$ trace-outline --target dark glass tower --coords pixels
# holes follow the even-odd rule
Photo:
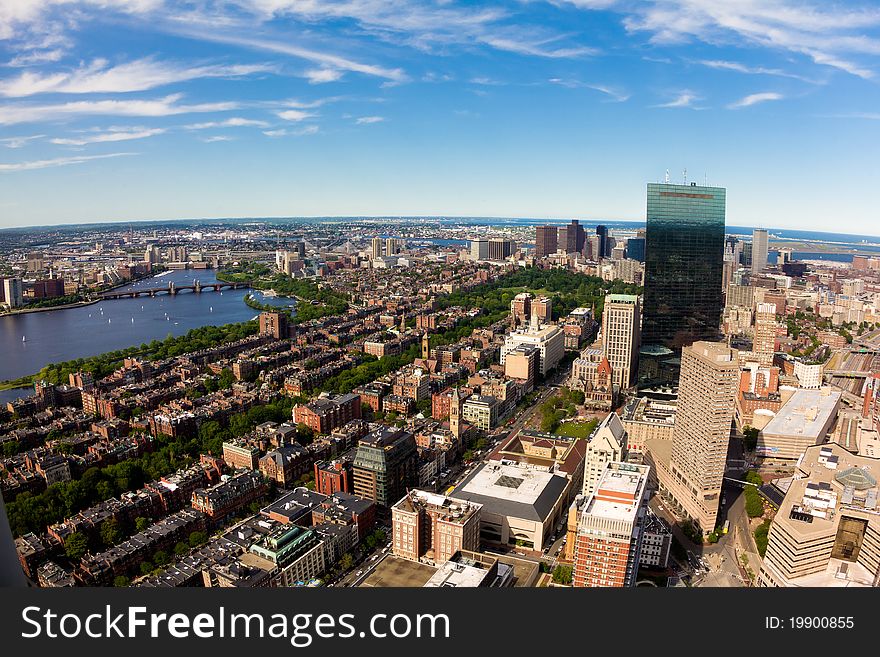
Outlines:
[[[609,256],[608,249],[608,231],[606,226],[602,225],[596,225],[596,234],[598,238],[599,249],[598,258],[605,258]]]
[[[626,257],[644,263],[645,259],[646,241],[644,237],[635,237],[633,238],[629,238],[626,243]]]
[[[723,305],[722,288],[726,189],[717,187],[648,183],[647,192],[646,266],[644,297],[643,344],[667,348],[679,354],[682,348],[700,340],[718,340]]]

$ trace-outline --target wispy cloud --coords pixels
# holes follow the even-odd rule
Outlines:
[[[73,138],[54,138],[50,140],[51,143],[59,145],[66,145],[81,146],[96,143],[114,142],[141,139],[165,133],[165,129],[161,128],[139,128],[111,127],[104,132]]]
[[[162,98],[142,100],[112,100],[78,101],[54,104],[37,105],[28,103],[22,103],[7,105],[0,105],[0,125],[6,125],[22,123],[33,123],[79,116],[100,115],[155,117],[176,115],[189,113],[220,112],[237,109],[239,105],[235,102],[216,102],[185,105],[177,102],[182,99],[182,94],[173,94]]]
[[[314,113],[298,109],[289,109],[280,111],[275,114],[281,118],[288,121],[297,122],[312,118],[318,115]]]
[[[267,127],[271,124],[265,121],[239,117],[233,117],[220,121],[214,121],[185,125],[185,128],[191,130],[198,130],[218,128],[237,127],[258,127],[262,128]]]
[[[379,123],[380,122],[384,122],[385,118],[381,116],[364,116],[356,119],[355,123],[359,125]]]
[[[306,79],[312,84],[319,84],[337,81],[343,77],[343,72],[337,69],[331,68],[320,68],[318,69],[312,69],[305,72]]]
[[[311,125],[295,130],[285,129],[276,129],[263,131],[263,134],[269,137],[299,136],[313,135],[319,133],[319,126],[315,125]]]
[[[130,155],[135,155],[135,153],[124,153],[116,153],[86,156],[77,156],[38,160],[14,163],[0,163],[0,172],[15,172],[65,166],[79,164],[93,160],[112,158]]]
[[[199,139],[205,143],[210,143],[232,141],[234,137],[223,135],[217,135],[213,136],[208,136]]]
[[[10,67],[21,67],[32,66],[38,64],[52,63],[60,61],[66,52],[61,49],[57,48],[48,50],[36,50],[19,54],[9,61],[6,65]]]
[[[496,79],[486,76],[476,76],[469,79],[469,83],[478,85],[487,86],[503,86],[505,83]]]
[[[701,100],[701,97],[690,91],[683,91],[677,95],[674,99],[665,103],[655,105],[652,107],[661,108],[694,108],[694,102]]]
[[[880,10],[875,5],[845,6],[838,3],[820,3],[816,0],[739,0],[735,2],[720,2],[716,0],[646,0],[642,2],[618,2],[611,8],[624,14],[623,24],[631,32],[647,32],[651,34],[650,41],[656,44],[680,44],[695,40],[714,45],[754,45],[808,57],[817,64],[829,66],[866,79],[875,76],[872,69],[856,61],[852,57],[876,56],[880,51],[880,39],[867,35],[866,30],[880,26]]]
[[[0,138],[0,143],[7,148],[14,149],[21,148],[31,141],[45,137],[45,135],[39,134],[40,135],[21,136],[17,136],[4,138]]]
[[[408,79],[402,68],[390,68],[372,64],[367,64],[348,58],[299,46],[291,43],[264,38],[257,38],[238,36],[231,34],[226,34],[217,30],[180,30],[181,34],[206,41],[238,46],[252,50],[281,54],[303,59],[320,65],[324,68],[339,71],[347,71],[397,81],[403,81]]]
[[[576,80],[560,78],[550,78],[548,81],[553,84],[574,89],[587,89],[600,92],[606,95],[615,102],[626,102],[631,96],[629,93],[623,90],[602,84],[587,83]]]
[[[781,100],[785,97],[782,94],[774,92],[762,92],[748,95],[726,106],[729,109],[737,109],[752,106],[763,102]]]
[[[816,81],[798,74],[788,72],[784,70],[776,68],[756,67],[748,66],[738,62],[722,60],[700,60],[699,63],[704,66],[715,69],[729,70],[746,74],[759,75],[766,75],[784,77],[812,83],[816,83]]]
[[[271,71],[275,68],[267,64],[251,65],[231,65],[187,66],[145,58],[111,67],[106,59],[97,59],[72,71],[42,74],[26,71],[15,77],[0,81],[0,95],[7,97],[23,97],[44,93],[84,94],[89,93],[121,93],[143,91],[170,84],[201,78],[233,78]]]

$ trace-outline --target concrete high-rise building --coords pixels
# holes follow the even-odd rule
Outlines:
[[[476,260],[489,260],[489,240],[485,239],[474,239],[476,240],[471,240],[470,245],[471,259]]]
[[[23,306],[23,297],[22,282],[20,278],[12,277],[3,278],[2,287],[3,285],[3,301],[11,308],[17,308]]]
[[[287,316],[278,312],[263,312],[259,314],[260,334],[270,336],[276,339],[288,338],[288,331]]]
[[[516,242],[512,240],[501,238],[492,238],[488,240],[488,259],[492,261],[500,261],[509,257],[516,251],[517,247]]]
[[[642,344],[662,346],[677,352],[696,341],[718,339],[723,305],[722,288],[726,190],[719,187],[649,183],[647,189],[646,267],[643,306],[644,316],[642,335]]]
[[[759,364],[767,366],[772,365],[775,352],[777,324],[776,317],[777,306],[773,303],[759,303],[757,307],[755,317],[755,328],[753,344],[753,352],[757,355]]]
[[[390,237],[385,239],[385,254],[389,256],[396,255],[399,251],[399,246],[398,241],[395,237]]]
[[[648,466],[615,462],[609,464],[598,483],[595,494],[583,499],[579,514],[575,539],[573,577],[573,587],[634,587],[637,578],[646,512],[646,489],[649,471]]]
[[[766,268],[768,260],[768,233],[766,229],[754,229],[752,239],[751,270],[753,274],[759,273]]]
[[[808,447],[797,463],[794,476],[770,528],[767,547],[758,580],[761,587],[876,587],[880,582],[880,516],[878,506],[878,463],[877,459],[853,454],[836,443]]]
[[[661,489],[685,515],[692,519],[704,532],[715,530],[740,372],[737,351],[722,343],[698,341],[682,350],[678,405],[671,446],[665,441],[646,441],[646,446],[657,469]]]
[[[543,296],[532,300],[531,305],[531,316],[537,319],[538,323],[549,323],[552,319],[552,301],[549,297]]]
[[[610,463],[625,460],[628,452],[628,436],[619,416],[613,411],[601,422],[588,442],[584,468],[583,495],[588,497],[596,492],[600,479]]]
[[[373,260],[379,259],[383,254],[383,242],[382,238],[377,236],[371,239],[371,256]]]
[[[144,261],[153,264],[157,264],[161,262],[161,258],[160,249],[156,244],[147,246],[145,250]]]
[[[511,332],[506,338],[501,350],[500,361],[501,365],[505,364],[507,354],[515,350],[521,345],[533,345],[538,349],[539,357],[538,370],[543,377],[557,366],[564,356],[564,333],[557,325],[544,325],[538,327],[530,326]]]
[[[640,328],[641,310],[639,297],[634,295],[611,294],[606,297],[602,317],[602,337],[604,353],[612,368],[612,382],[622,390],[630,387],[637,370],[640,341]]]
[[[420,490],[411,490],[392,507],[392,549],[395,556],[413,561],[427,561],[438,565],[448,560],[459,550],[479,551],[480,538],[481,504],[449,497]]]
[[[542,258],[552,254],[556,253],[558,246],[558,230],[556,226],[550,225],[536,227],[536,247],[535,254],[536,258]]]
[[[523,292],[516,295],[511,302],[511,323],[514,328],[518,326],[529,324],[532,312],[532,305],[533,295],[527,292]]]
[[[606,226],[602,225],[596,225],[596,234],[598,238],[598,245],[599,249],[596,255],[597,259],[608,257],[610,253],[608,246],[608,231]]]

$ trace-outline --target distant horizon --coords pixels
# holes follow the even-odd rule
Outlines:
[[[142,219],[64,222],[53,224],[25,225],[0,227],[0,233],[19,230],[28,231],[37,231],[41,229],[54,229],[82,227],[113,226],[122,226],[130,224],[154,224],[216,222],[228,222],[239,223],[250,222],[311,221],[376,220],[387,219],[407,221],[428,220],[471,220],[488,222],[497,220],[518,221],[541,221],[564,224],[574,219],[582,223],[621,223],[645,225],[647,219],[630,219],[567,217],[549,217],[486,215],[419,215],[375,214],[377,215],[304,215],[197,217],[183,217],[159,219]],[[736,223],[725,223],[725,228],[764,229],[769,232],[790,231],[802,233],[876,238],[880,241],[880,234],[858,233],[843,231],[819,230],[760,224],[755,225]]]

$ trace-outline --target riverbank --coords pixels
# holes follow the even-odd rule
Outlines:
[[[76,308],[93,305],[104,300],[98,296],[97,298],[84,300],[71,303],[40,307],[30,308],[23,308],[0,313],[0,317],[28,314],[30,313],[43,312]],[[99,295],[134,283],[161,275],[172,270],[161,270],[161,271],[128,279],[122,282],[104,287],[89,293]]]
[[[92,300],[86,300],[78,302],[53,306],[34,308],[26,308],[0,313],[0,317],[19,315],[41,312],[45,312],[59,310],[82,307],[92,305],[101,301],[101,299],[96,299]]]

